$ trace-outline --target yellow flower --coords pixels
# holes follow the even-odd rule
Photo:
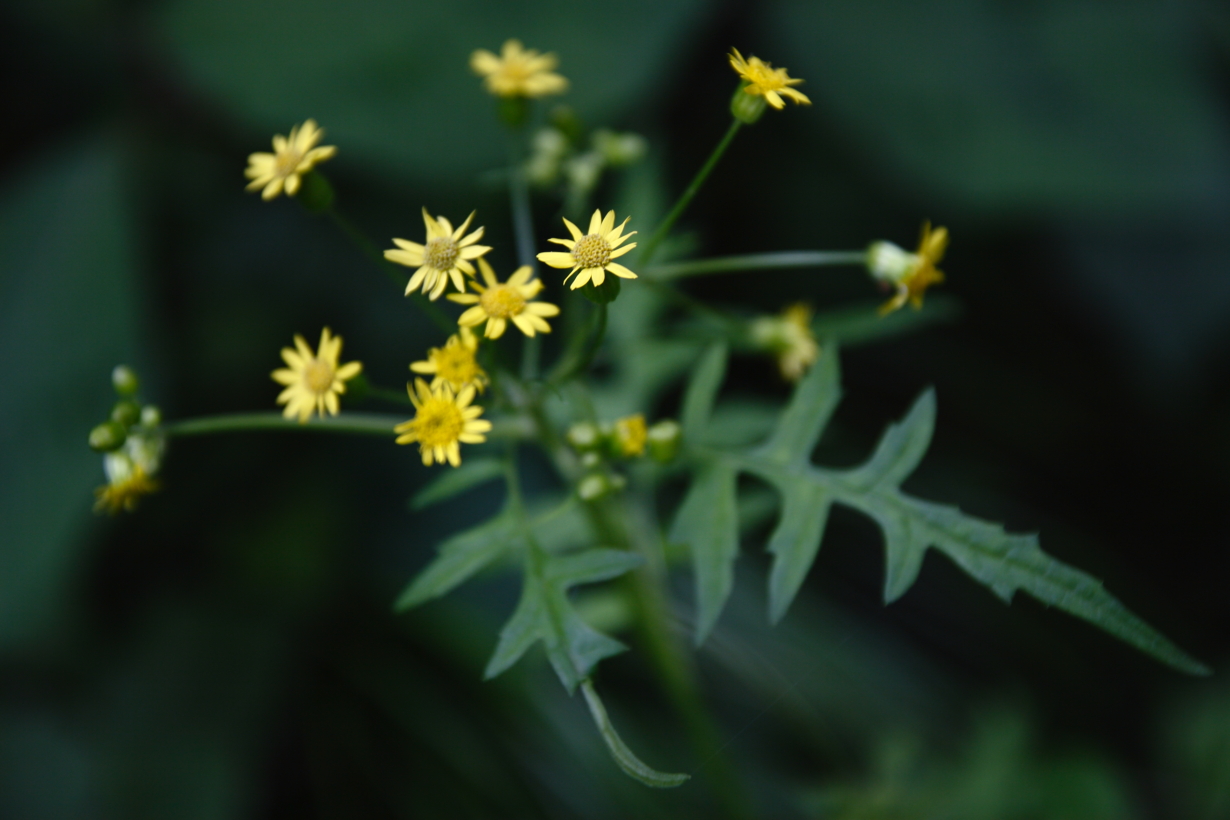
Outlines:
[[[509,39],[502,45],[500,57],[484,49],[477,50],[471,55],[470,64],[472,69],[484,78],[484,84],[488,92],[498,97],[521,97],[534,98],[564,92],[568,86],[567,78],[552,72],[558,66],[558,59],[554,53],[540,54],[534,49],[524,50],[519,40]]]
[[[644,453],[647,437],[647,428],[644,416],[639,413],[619,419],[614,424],[614,440],[621,454],[626,457],[633,457],[640,456]]]
[[[357,360],[338,367],[342,337],[331,337],[328,327],[322,331],[318,352],[314,355],[301,335],[295,334],[294,341],[297,349],[283,348],[281,354],[288,367],[273,371],[271,377],[285,388],[277,398],[277,403],[286,405],[283,414],[287,419],[297,415],[300,423],[306,423],[314,411],[323,417],[326,410],[335,417],[339,412],[338,396],[346,391],[345,382],[359,374],[362,366]]]
[[[580,271],[570,286],[572,290],[578,289],[592,280],[595,286],[603,285],[606,272],[625,279],[636,279],[637,275],[622,265],[611,261],[636,248],[636,242],[619,247],[627,238],[636,235],[636,230],[624,236],[622,230],[628,221],[627,217],[619,227],[614,227],[615,214],[613,210],[602,217],[600,210],[595,210],[590,220],[588,232],[583,235],[575,225],[565,218],[564,223],[572,235],[572,239],[550,239],[549,241],[567,247],[569,252],[544,252],[536,255],[539,260],[552,267],[561,269],[572,268],[564,283]]]
[[[487,440],[483,434],[491,429],[491,422],[476,418],[484,412],[481,406],[469,406],[475,395],[474,385],[468,385],[456,394],[446,382],[430,389],[424,379],[416,379],[413,386],[406,384],[409,396],[416,409],[415,417],[396,426],[394,430],[398,435],[395,443],[404,444],[418,441],[424,465],[431,466],[433,462],[443,463],[446,459],[454,468],[460,465],[459,443],[476,444]]]
[[[783,95],[800,104],[810,104],[809,98],[790,86],[801,84],[803,80],[789,77],[785,68],[774,68],[753,55],[745,61],[737,49],[732,49],[732,54],[728,55],[732,67],[747,84],[743,89],[745,93],[756,96],[763,96],[772,107],[779,110],[784,108]]]
[[[112,516],[123,510],[133,512],[140,498],[158,490],[158,482],[150,478],[140,466],[133,464],[124,454],[108,454],[104,464],[125,463],[127,467],[114,470],[109,467],[108,472],[113,474],[108,484],[95,489],[95,499],[94,512],[106,512]]]
[[[250,154],[245,175],[253,181],[246,186],[249,191],[263,188],[262,198],[269,201],[284,191],[289,196],[295,195],[299,189],[302,175],[308,172],[317,164],[334,156],[337,150],[335,146],[316,146],[324,133],[311,118],[301,125],[292,127],[289,136],[275,135],[272,140],[275,153],[258,152]]]
[[[435,375],[429,387],[433,389],[442,384],[448,384],[456,393],[469,384],[474,384],[481,393],[488,381],[488,376],[475,360],[479,341],[467,327],[462,327],[459,334],[451,335],[442,348],[430,348],[426,360],[412,363],[409,368],[416,373]]]
[[[944,282],[944,273],[934,266],[942,259],[949,239],[947,230],[944,226],[933,230],[929,221],[923,223],[918,249],[913,254],[892,243],[883,241],[873,243],[869,248],[867,262],[870,273],[876,279],[895,288],[896,292],[892,299],[881,306],[878,312],[882,316],[900,309],[908,300],[915,309],[921,308],[924,294],[929,286]]]
[[[456,303],[474,305],[459,316],[458,323],[463,328],[473,327],[486,320],[485,337],[495,339],[504,333],[509,319],[527,336],[532,337],[538,332],[549,333],[551,328],[544,318],[558,315],[560,309],[554,304],[531,301],[544,288],[541,280],[532,280],[533,273],[529,265],[518,268],[505,283],[499,283],[490,265],[483,259],[478,259],[479,265],[486,287],[472,280],[470,284],[477,293],[450,294],[448,298]]]
[[[801,302],[787,307],[779,316],[757,318],[751,325],[750,334],[754,345],[775,354],[782,377],[788,381],[797,382],[815,362],[821,353],[810,326],[812,307]]]
[[[483,237],[484,228],[480,227],[468,236],[462,237],[474,217],[474,211],[456,231],[445,217],[433,218],[424,207],[423,217],[427,232],[425,246],[399,238],[392,239],[399,249],[386,250],[383,255],[390,261],[417,269],[409,281],[405,292],[407,296],[420,287],[434,301],[443,293],[450,278],[458,291],[465,291],[464,273],[473,277],[475,271],[471,262],[489,251],[491,247],[473,244]]]

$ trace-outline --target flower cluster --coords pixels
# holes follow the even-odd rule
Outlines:
[[[142,405],[136,398],[139,382],[132,369],[122,365],[113,369],[112,382],[118,397],[108,420],[97,426],[90,432],[89,443],[92,449],[103,454],[103,468],[108,482],[95,490],[95,511],[113,515],[121,511],[133,512],[142,497],[156,491],[159,486],[155,478],[160,467],[165,445],[165,437],[161,429],[161,413],[155,405]]]

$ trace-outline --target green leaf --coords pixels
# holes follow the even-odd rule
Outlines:
[[[772,624],[780,621],[799,589],[816,557],[832,500],[830,490],[825,486],[803,482],[790,482],[778,486],[783,496],[783,506],[780,520],[769,541],[768,551],[775,555],[769,579],[769,614]]]
[[[417,510],[452,497],[473,487],[491,480],[503,474],[504,468],[502,462],[497,459],[468,458],[459,467],[442,472],[440,476],[418,492],[411,500],[411,508]]]
[[[728,352],[726,345],[720,342],[712,345],[706,350],[688,386],[684,399],[681,412],[681,424],[684,435],[694,440],[700,439],[708,422],[716,396],[725,375]]]
[[[879,487],[895,488],[903,482],[915,469],[928,448],[934,428],[935,410],[934,390],[929,389],[922,394],[902,421],[887,428],[870,460],[855,470],[846,474],[845,481],[849,484],[868,490]]]
[[[808,462],[823,430],[840,400],[840,376],[837,344],[830,343],[825,346],[819,362],[811,368],[796,389],[773,434],[757,453],[764,458],[782,464],[793,462],[801,464]]]
[[[395,610],[402,611],[445,594],[491,563],[510,547],[517,533],[516,520],[511,511],[506,509],[495,517],[471,529],[450,537],[439,546],[439,556],[417,575],[395,603]]]
[[[618,550],[596,548],[564,556],[550,556],[534,546],[527,551],[526,568],[521,599],[516,609],[502,630],[497,647],[485,670],[485,679],[493,678],[509,668],[538,640],[543,642],[548,658],[564,686],[571,694],[600,660],[624,651],[624,644],[592,629],[580,618],[567,596],[568,589],[579,584],[600,582],[618,576],[640,565],[643,559],[636,554]]]
[[[718,618],[733,587],[733,565],[738,552],[738,538],[736,502],[736,485],[737,471],[721,463],[703,466],[694,479],[692,485],[677,514],[669,538],[672,543],[688,545],[691,553],[696,587],[697,614],[696,645],[702,644]]]
[[[604,705],[594,689],[592,682],[587,679],[582,682],[582,689],[592,717],[599,730],[601,735],[617,765],[627,774],[645,785],[655,788],[673,788],[681,785],[691,777],[686,774],[666,774],[653,769],[641,761],[625,744],[612,725]]]

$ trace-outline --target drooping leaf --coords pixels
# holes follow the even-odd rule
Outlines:
[[[703,435],[704,428],[708,422],[716,396],[725,374],[728,352],[725,343],[715,343],[706,350],[689,383],[683,402],[681,414],[681,423],[684,435],[696,440]]]
[[[611,722],[604,705],[595,690],[591,681],[587,679],[582,682],[582,689],[592,717],[614,760],[625,773],[646,785],[655,788],[672,788],[681,785],[691,777],[686,774],[668,774],[653,769],[641,761],[627,746],[617,732]]]
[[[713,463],[701,468],[679,510],[669,536],[671,543],[688,544],[691,554],[696,586],[697,622],[695,641],[698,646],[703,642],[717,620],[733,586],[733,565],[738,552],[738,526],[736,504],[736,470],[722,463]]]
[[[502,462],[492,458],[467,458],[459,467],[442,472],[439,477],[415,494],[410,503],[412,509],[419,510],[430,505],[450,498],[471,488],[500,476],[504,470]]]
[[[608,580],[639,566],[643,559],[636,554],[618,550],[596,548],[564,556],[547,555],[536,547],[527,550],[522,596],[517,607],[501,632],[499,642],[486,668],[485,677],[490,680],[513,665],[537,640],[543,642],[548,658],[564,686],[572,693],[598,662],[626,649],[622,643],[592,629],[579,616],[566,595],[571,586]]]
[[[440,544],[438,557],[416,576],[395,603],[395,610],[402,611],[445,594],[471,577],[499,557],[512,543],[517,532],[515,516],[507,509],[495,517],[471,529],[453,536]]]

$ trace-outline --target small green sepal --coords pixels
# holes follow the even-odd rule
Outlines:
[[[591,280],[578,290],[587,299],[596,304],[608,304],[614,301],[620,295],[621,285],[619,277],[608,275],[601,286],[595,286]]]
[[[744,124],[751,125],[756,123],[766,111],[767,103],[763,96],[750,94],[745,91],[746,84],[742,84],[735,92],[731,99],[730,108],[733,117]]]

